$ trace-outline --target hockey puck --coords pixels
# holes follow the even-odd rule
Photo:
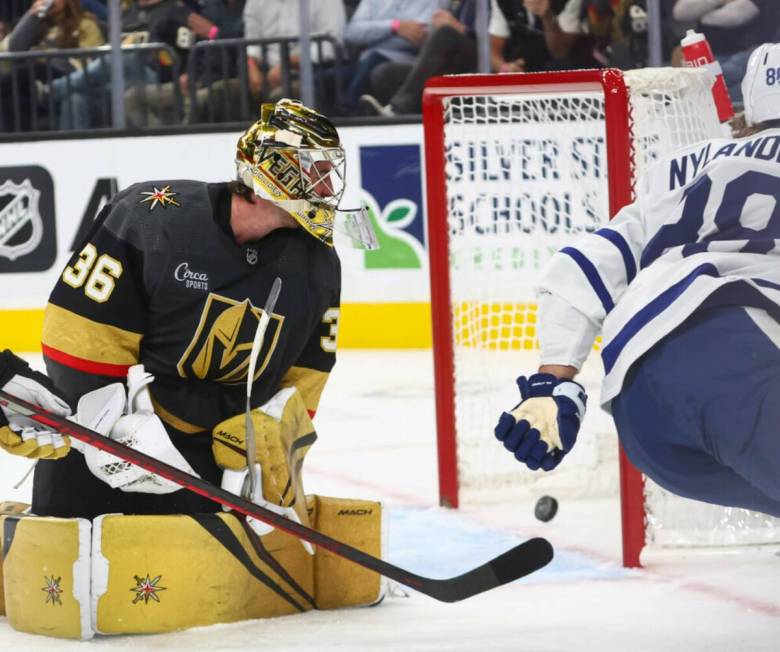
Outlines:
[[[534,511],[535,516],[539,521],[547,522],[553,519],[557,512],[558,506],[557,500],[551,496],[542,496],[536,503]]]

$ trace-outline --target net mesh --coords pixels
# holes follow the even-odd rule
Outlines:
[[[458,478],[461,499],[469,500],[512,487],[514,495],[599,496],[618,491],[617,439],[611,419],[593,406],[587,413],[577,445],[555,473],[533,473],[499,450],[490,436],[498,413],[516,404],[520,396],[513,383],[517,374],[530,372],[538,366],[534,285],[551,254],[582,234],[596,230],[608,216],[604,92],[540,92],[537,87],[529,93],[454,96],[444,100],[445,173],[448,220]],[[722,134],[704,72],[695,70],[650,69],[626,73],[633,132],[635,170],[626,170],[624,183],[630,183],[660,156],[677,148]],[[740,510],[725,510],[673,497],[647,480],[647,540],[660,544],[675,545],[758,542],[780,539],[775,520]],[[577,380],[585,385],[595,407],[603,375],[597,344]]]

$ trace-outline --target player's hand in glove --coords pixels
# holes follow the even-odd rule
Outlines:
[[[252,427],[254,431],[256,456],[254,470],[257,481],[253,493],[249,494],[249,471],[246,455],[246,414],[237,415],[218,424],[213,431],[212,449],[216,463],[223,469],[222,488],[299,523],[310,526],[302,482],[302,467],[305,455],[316,439],[314,428],[302,398],[294,387],[282,389],[263,405],[251,411]],[[272,526],[248,516],[246,521],[260,537],[274,530]],[[310,543],[300,540],[309,555],[315,553]]]
[[[224,469],[222,479],[221,488],[234,494],[247,498],[257,505],[265,508],[293,521],[301,524],[301,518],[292,506],[283,506],[265,499],[262,491],[263,481],[262,468],[260,464],[255,464],[255,470],[257,482],[252,493],[248,495],[249,472],[247,468],[240,470]],[[264,536],[275,530],[274,526],[247,515],[246,521],[258,536]],[[311,556],[315,553],[312,544],[302,539],[300,541],[304,548]]]
[[[70,439],[40,424],[28,417],[16,413],[10,408],[3,405],[0,398],[0,447],[13,454],[30,458],[51,459],[58,459],[65,456],[70,450]],[[18,398],[42,407],[60,416],[67,416],[72,412],[64,398],[58,392],[49,378],[43,374],[32,370],[27,363],[7,349],[0,354],[0,388]]]
[[[587,398],[584,388],[574,381],[560,379],[550,374],[538,373],[527,377],[521,376],[516,380],[523,400],[510,412],[503,412],[495,429],[495,435],[514,456],[533,470],[541,469],[549,471],[556,467],[575,444],[579,428],[585,413]]]
[[[128,370],[127,395],[122,383],[115,383],[86,394],[79,401],[75,420],[80,424],[197,477],[198,475],[172,443],[163,423],[154,412],[147,387],[154,377],[144,371],[143,365],[134,365]],[[95,476],[113,488],[123,491],[158,494],[172,493],[181,489],[179,485],[97,448],[79,442],[73,446],[84,454],[88,468]]]

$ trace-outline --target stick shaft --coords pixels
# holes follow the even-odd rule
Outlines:
[[[248,496],[253,496],[259,480],[256,471],[256,447],[254,427],[251,416],[251,397],[257,360],[260,352],[267,328],[270,322],[270,318],[280,294],[282,282],[280,278],[276,276],[259,319],[259,323],[254,336],[249,361],[246,390],[245,421],[245,434],[247,469],[249,479]]]
[[[546,565],[552,558],[552,548],[546,540],[537,538],[529,540],[492,561],[457,577],[446,579],[430,579],[408,571],[246,500],[210,483],[62,417],[18,398],[0,389],[0,405],[5,406],[38,422],[145,469],[241,514],[254,517],[296,537],[307,541],[366,568],[442,601],[451,602],[461,600],[518,578]],[[517,572],[506,573],[506,566],[518,565]],[[510,559],[512,563],[507,563],[501,559]]]

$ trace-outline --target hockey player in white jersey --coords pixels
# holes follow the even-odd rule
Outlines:
[[[600,404],[613,415],[624,450],[637,467],[663,487],[682,496],[722,505],[744,507],[780,517],[780,44],[765,44],[752,53],[743,83],[746,122],[753,134],[739,138],[709,140],[656,162],[639,182],[636,200],[618,213],[609,225],[554,254],[538,287],[541,364],[538,373],[518,379],[522,402],[501,416],[494,433],[504,446],[531,469],[553,470],[573,447],[585,411],[586,391],[573,380],[600,332],[605,375]]]

